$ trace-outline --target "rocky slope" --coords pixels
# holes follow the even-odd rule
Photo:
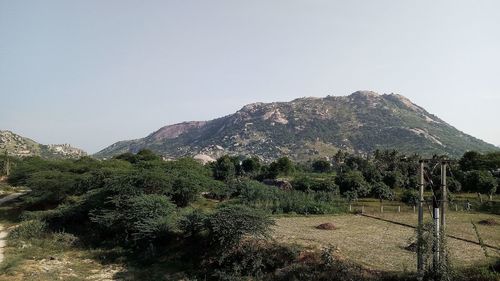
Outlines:
[[[464,133],[458,130],[403,96],[395,94],[382,95],[369,91],[359,91],[347,96],[328,96],[324,98],[300,98],[290,102],[256,103],[247,105],[235,113],[227,116],[209,121],[195,122],[186,122],[164,127],[142,139],[118,142],[97,153],[96,157],[107,157],[126,152],[136,152],[145,147],[168,157],[193,156],[208,156],[214,158],[224,154],[258,155],[265,159],[271,159],[285,155],[297,160],[302,160],[331,155],[340,149],[362,154],[369,153],[377,149],[396,149],[409,153],[417,152],[424,155],[445,154],[458,157],[468,150],[488,151],[497,149],[494,146]]]
[[[0,131],[0,154],[4,154],[6,150],[9,155],[17,157],[38,156],[45,158],[78,158],[87,155],[83,150],[71,146],[67,144],[56,144],[46,145],[40,144],[28,138],[26,138],[9,131]]]

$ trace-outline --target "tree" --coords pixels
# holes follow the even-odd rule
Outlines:
[[[250,157],[252,158],[247,158],[242,161],[242,169],[246,174],[250,174],[253,175],[259,172],[261,167],[260,161],[259,158],[255,157]]]
[[[416,206],[418,203],[420,199],[419,198],[419,194],[416,190],[412,189],[408,189],[404,191],[401,197],[401,201],[407,204],[412,206]]]
[[[138,163],[142,161],[146,162],[151,161],[157,161],[161,160],[161,157],[152,151],[148,149],[142,149],[136,154],[130,153],[132,152],[127,152],[119,155],[115,157],[115,159],[124,160],[134,164]]]
[[[269,170],[273,172],[277,172],[279,174],[285,175],[285,176],[289,175],[294,171],[294,167],[292,162],[289,158],[285,157],[283,157],[270,164]]]
[[[386,184],[382,182],[378,182],[373,185],[371,191],[372,195],[380,200],[381,204],[384,199],[387,200],[393,200],[394,198],[394,193]]]
[[[225,155],[221,157],[214,163],[213,170],[214,178],[218,180],[222,180],[226,181],[231,179],[235,177],[236,175],[236,169],[233,160],[227,155]]]
[[[292,161],[287,157],[282,157],[277,160],[278,168],[279,172],[287,176],[291,174],[294,170],[294,165]]]
[[[474,170],[466,173],[464,181],[465,181],[463,185],[465,190],[468,191],[476,192],[484,194],[488,194],[491,201],[493,195],[496,191],[498,186],[498,182],[496,178],[488,171],[482,171]]]
[[[462,171],[480,170],[482,167],[482,163],[483,163],[481,154],[475,151],[469,151],[465,153],[459,161],[459,164]]]
[[[317,192],[320,191],[329,192],[333,192],[338,191],[338,187],[335,183],[331,178],[323,179],[316,179],[306,175],[296,178],[292,183],[293,189],[301,191],[313,191]]]
[[[141,149],[137,154],[138,159],[141,161],[152,161],[161,160],[161,157],[152,151],[148,149]]]
[[[363,197],[369,194],[370,190],[370,185],[366,181],[360,171],[348,171],[337,176],[336,181],[339,187],[341,193],[345,195],[349,194],[351,198],[356,198]]]
[[[315,172],[322,173],[326,173],[330,171],[331,171],[332,166],[330,162],[326,160],[320,159],[318,160],[317,160],[312,163],[312,167]]]
[[[404,177],[400,171],[389,171],[387,172],[386,172],[383,179],[384,183],[390,187],[390,188],[395,189],[393,188],[398,188],[403,186],[405,180]]]

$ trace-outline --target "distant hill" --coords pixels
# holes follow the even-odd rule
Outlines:
[[[96,157],[108,157],[126,152],[136,152],[144,148],[150,149],[167,157],[194,156],[215,158],[223,154],[257,155],[265,159],[272,159],[282,156],[288,156],[296,160],[303,160],[325,156],[330,156],[340,149],[362,154],[369,153],[377,149],[396,149],[408,153],[419,153],[424,155],[441,154],[452,156],[460,156],[468,150],[489,151],[498,149],[496,147],[460,131],[403,96],[395,94],[380,95],[370,91],[359,91],[347,96],[328,96],[324,98],[301,98],[288,102],[258,103],[250,104],[233,114],[209,121],[195,121],[166,126],[144,138],[118,142],[97,153]]]
[[[0,131],[0,155],[3,155],[6,150],[9,155],[19,157],[36,156],[40,156],[44,158],[78,158],[87,155],[83,150],[71,146],[67,144],[46,145],[40,144],[28,138],[16,134],[10,131]]]

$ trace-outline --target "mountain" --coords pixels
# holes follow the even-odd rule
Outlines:
[[[167,157],[194,156],[215,158],[224,154],[257,155],[268,160],[283,156],[288,156],[296,160],[303,160],[332,155],[340,149],[362,154],[369,153],[377,149],[396,149],[409,153],[417,152],[424,155],[441,154],[452,156],[460,156],[468,150],[489,151],[498,149],[496,147],[462,132],[447,123],[401,95],[393,94],[379,94],[369,91],[359,91],[347,96],[328,96],[324,98],[301,98],[288,102],[258,103],[250,104],[233,114],[209,121],[195,121],[166,126],[142,139],[117,142],[94,155],[103,158],[126,152],[136,152],[144,148],[150,149]]]
[[[72,147],[67,144],[46,145],[40,144],[28,138],[16,134],[10,131],[0,131],[0,154],[4,154],[6,150],[9,155],[19,157],[36,156],[40,156],[44,158],[78,158],[87,155],[83,150]]]

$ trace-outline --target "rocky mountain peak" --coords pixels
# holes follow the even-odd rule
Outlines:
[[[206,124],[206,122],[204,121],[191,121],[187,122],[184,122],[177,124],[165,126],[161,128],[149,136],[156,141],[160,140],[167,139],[172,139],[177,138],[177,137],[185,132],[195,128],[199,128]]]
[[[373,91],[361,90],[360,90],[351,94],[350,97],[356,97],[371,98],[375,98],[380,96],[379,94]]]
[[[378,149],[396,149],[408,153],[419,153],[423,155],[444,154],[452,156],[460,156],[467,150],[489,151],[497,148],[460,131],[415,104],[404,96],[395,94],[380,95],[372,91],[358,91],[347,96],[328,96],[324,98],[300,98],[289,102],[255,103],[249,104],[233,114],[205,122],[187,122],[164,127],[144,139],[118,142],[98,153],[97,157],[106,157],[130,151],[135,152],[143,148],[151,149],[167,157],[176,157],[201,155],[216,158],[224,154],[243,155],[256,155],[264,159],[271,160],[285,155],[296,160],[304,160],[330,156],[340,149],[356,153],[365,154]]]

